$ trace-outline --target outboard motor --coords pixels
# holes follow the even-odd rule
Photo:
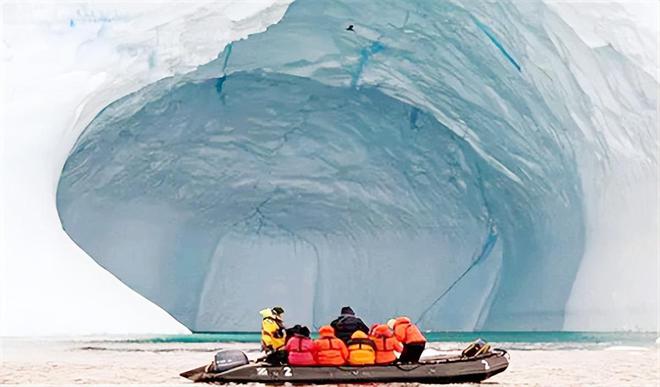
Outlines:
[[[215,373],[223,372],[236,367],[248,364],[249,362],[247,356],[242,351],[238,350],[223,350],[216,353],[214,360],[209,370],[211,372],[217,372]]]

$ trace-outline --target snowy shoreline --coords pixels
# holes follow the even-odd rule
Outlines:
[[[179,377],[179,373],[210,362],[215,351],[230,348],[245,350],[253,358],[259,355],[257,344],[194,343],[190,344],[172,343],[120,343],[88,344],[81,342],[10,341],[3,343],[3,365],[0,369],[0,384],[39,384],[59,385],[82,384],[139,384],[162,385],[191,385],[187,381]],[[518,386],[528,384],[541,386],[574,385],[625,386],[653,385],[660,377],[657,365],[660,348],[652,349],[626,348],[606,349],[556,349],[549,348],[540,350],[532,349],[510,351],[511,363],[509,369],[491,380],[499,386]],[[458,349],[460,343],[431,343],[430,347],[443,351]]]

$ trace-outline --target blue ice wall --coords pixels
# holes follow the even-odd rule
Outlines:
[[[320,326],[348,303],[370,322],[406,313],[428,330],[467,329],[561,329],[564,310],[584,249],[583,202],[575,156],[579,132],[569,113],[549,106],[547,97],[558,90],[537,88],[526,73],[527,47],[517,34],[529,33],[526,16],[510,3],[302,1],[293,3],[280,23],[261,33],[229,45],[216,60],[190,73],[161,80],[108,106],[86,128],[68,158],[59,183],[57,202],[64,229],[97,262],[194,331],[256,330],[259,308],[276,304],[285,306],[290,320]],[[539,30],[540,49],[554,53],[548,38]]]

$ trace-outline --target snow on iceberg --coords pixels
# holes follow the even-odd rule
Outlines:
[[[166,76],[192,70],[200,63],[207,63],[229,42],[263,30],[281,18],[288,5],[288,1],[250,2],[223,2],[112,4],[39,4],[27,2],[4,4],[0,9],[3,21],[2,58],[1,64],[7,75],[3,80],[4,101],[2,133],[0,203],[0,335],[22,335],[164,333],[190,332],[159,307],[133,291],[89,257],[62,229],[56,206],[55,195],[62,168],[74,143],[87,124],[110,102]]]
[[[255,311],[266,305],[284,304],[291,320],[318,326],[336,313],[338,306],[349,303],[371,322],[407,312],[426,329],[562,329],[570,316],[575,325],[588,330],[591,316],[617,315],[636,309],[632,324],[654,327],[658,300],[633,291],[624,296],[584,291],[594,260],[609,264],[599,269],[612,275],[621,259],[636,260],[630,275],[646,280],[655,252],[657,202],[638,203],[637,198],[654,198],[657,169],[656,82],[614,50],[587,48],[564,23],[541,3],[409,2],[317,2],[301,0],[291,5],[281,22],[261,33],[227,46],[217,59],[189,73],[160,80],[107,106],[88,126],[69,155],[58,186],[57,205],[66,232],[101,265],[194,331],[248,330],[254,325]],[[628,256],[620,244],[633,240],[641,241],[634,256]],[[625,215],[626,228],[605,224]]]

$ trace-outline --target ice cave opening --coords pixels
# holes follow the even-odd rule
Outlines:
[[[615,51],[588,49],[565,24],[540,3],[389,2],[381,3],[294,1],[278,25],[227,46],[216,59],[196,70],[157,81],[108,105],[83,131],[64,166],[57,193],[57,208],[67,234],[98,263],[194,331],[253,331],[256,310],[282,303],[291,320],[317,326],[336,314],[340,306],[349,304],[370,321],[407,313],[426,330],[561,330],[571,305],[571,318],[587,327],[594,316],[622,315],[642,305],[636,289],[623,298],[575,286],[579,271],[602,272],[599,261],[611,268],[626,251],[605,246],[627,246],[627,240],[654,240],[610,220],[630,217],[652,236],[658,225],[639,211],[641,198],[654,197],[649,181],[658,164],[650,145],[655,140],[652,82]],[[643,242],[637,255],[642,263],[654,256]],[[621,205],[620,193],[628,192],[629,207]]]

